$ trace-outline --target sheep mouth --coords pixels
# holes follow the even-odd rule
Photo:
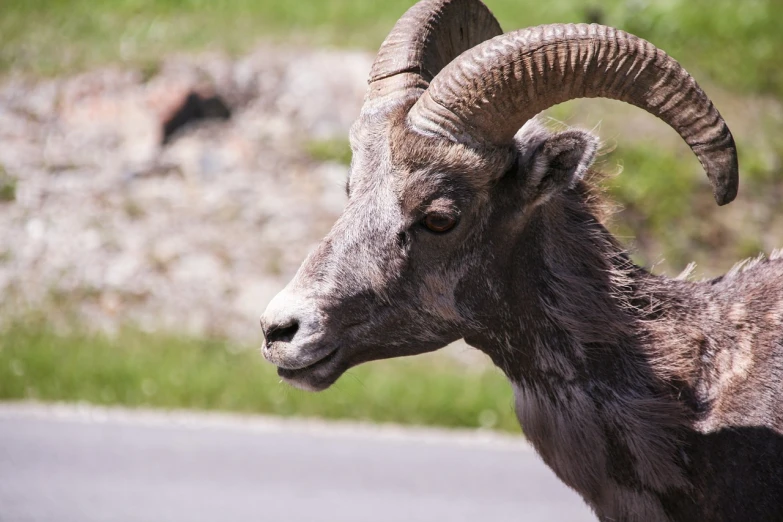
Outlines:
[[[323,357],[306,366],[295,369],[289,369],[278,367],[277,371],[278,375],[287,383],[298,388],[309,391],[321,391],[331,386],[343,372],[340,368],[338,357],[340,350],[336,348]]]

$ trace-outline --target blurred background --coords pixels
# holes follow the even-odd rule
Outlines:
[[[0,5],[0,347],[0,398],[174,408],[195,408],[517,431],[509,387],[481,355],[459,344],[442,353],[407,360],[373,363],[351,371],[326,393],[311,396],[279,384],[273,368],[261,361],[258,316],[341,212],[350,153],[346,134],[360,107],[373,54],[411,0],[1,0]],[[551,109],[546,116],[553,126],[576,125],[596,130],[605,143],[598,167],[613,174],[604,185],[619,209],[611,224],[642,264],[672,277],[695,260],[697,278],[726,272],[736,261],[783,245],[783,3],[779,0],[606,0],[485,0],[506,30],[550,22],[596,22],[616,26],[648,39],[676,58],[696,77],[728,121],[740,150],[741,186],[739,198],[725,209],[715,206],[701,166],[676,133],[646,113],[616,101],[574,101]]]

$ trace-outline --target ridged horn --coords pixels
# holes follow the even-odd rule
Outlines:
[[[736,149],[731,132],[712,102],[688,72],[675,60],[649,42],[620,30],[594,24],[552,24],[516,31],[491,39],[471,49],[449,64],[437,75],[410,111],[408,121],[416,129],[457,141],[482,145],[508,145],[519,128],[538,113],[556,104],[577,98],[601,97],[624,101],[650,112],[675,129],[696,154],[712,184],[715,199],[720,206],[734,200],[738,187],[738,165]]]
[[[500,26],[494,16],[480,0],[423,0],[414,5],[401,17],[383,43],[373,64],[369,79],[369,88],[365,100],[365,104],[403,98],[410,95],[418,98],[426,89],[432,79],[450,62],[461,53],[486,40],[502,33]]]

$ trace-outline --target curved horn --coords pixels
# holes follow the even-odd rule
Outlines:
[[[571,99],[587,97],[602,97],[624,101],[646,110],[664,121],[677,131],[698,157],[712,184],[715,199],[720,206],[733,200],[738,190],[738,161],[733,137],[717,109],[691,76],[678,62],[645,40],[613,28],[592,24],[552,24],[516,31],[487,41],[468,51],[445,67],[409,112],[409,122],[419,130],[440,135],[452,140],[482,145],[508,145],[519,128],[542,110]]]
[[[372,66],[365,103],[406,97],[411,94],[418,98],[441,69],[463,52],[486,40],[502,33],[500,26],[494,16],[480,0],[423,0],[414,5],[401,17],[383,43]]]

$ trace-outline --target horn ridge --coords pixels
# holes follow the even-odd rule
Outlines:
[[[722,205],[734,199],[738,186],[738,170],[736,149],[730,131],[712,102],[689,73],[675,60],[647,41],[618,29],[595,24],[550,24],[520,30],[490,39],[465,52],[442,69],[412,108],[408,117],[409,124],[416,129],[455,141],[484,146],[503,146],[509,144],[520,127],[537,114],[553,105],[577,98],[603,97],[627,102],[648,111],[674,128],[698,157],[712,183],[716,201]]]
[[[486,40],[502,33],[500,26],[491,11],[479,0],[422,0],[410,8],[399,20],[384,41],[372,66],[368,81],[369,85],[364,104],[381,103],[413,96],[418,97],[426,89],[430,82],[446,65],[463,52]]]

